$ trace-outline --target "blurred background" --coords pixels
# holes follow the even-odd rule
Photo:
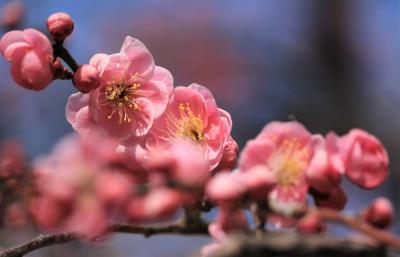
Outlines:
[[[341,135],[354,127],[363,128],[380,138],[388,150],[391,161],[391,174],[386,183],[379,189],[371,191],[360,190],[353,186],[347,186],[346,190],[350,196],[348,211],[357,210],[376,196],[383,195],[390,197],[400,213],[400,107],[400,1],[396,0],[324,0],[254,0],[250,1],[230,0],[181,1],[177,0],[90,0],[86,1],[70,0],[24,0],[25,13],[20,28],[32,27],[45,31],[45,21],[50,14],[59,11],[70,13],[75,22],[74,34],[66,42],[67,47],[79,63],[87,63],[90,57],[98,52],[111,53],[118,52],[125,36],[130,35],[138,38],[148,46],[158,64],[170,70],[174,76],[175,84],[185,86],[195,82],[208,87],[214,94],[220,107],[231,113],[233,120],[233,135],[242,148],[248,139],[255,137],[262,127],[269,121],[295,119],[304,124],[311,132],[324,134],[332,129]],[[65,118],[65,106],[68,96],[75,91],[69,81],[56,81],[46,90],[38,93],[25,90],[15,85],[9,72],[9,64],[0,59],[0,139],[16,138],[25,145],[31,158],[48,152],[57,140],[72,130]],[[116,235],[104,243],[91,245],[76,243],[48,248],[34,253],[28,256],[98,256],[167,257],[188,256],[210,240],[205,237],[158,236],[148,239],[131,235]],[[0,231],[0,247],[10,246],[28,239],[38,232],[13,229]],[[392,229],[400,234],[400,221]],[[0,6],[5,6],[10,1],[0,1]],[[334,233],[347,233],[337,228]]]

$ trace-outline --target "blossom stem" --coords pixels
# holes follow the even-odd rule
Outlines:
[[[265,232],[266,217],[267,217],[266,211],[267,211],[266,207],[259,203],[253,203],[251,206],[251,210],[253,214],[253,219],[256,226],[255,233],[255,234],[257,238],[262,236]]]
[[[208,235],[207,224],[204,222],[188,225],[182,223],[154,226],[138,226],[129,224],[119,223],[112,224],[109,228],[110,232],[119,233],[141,234],[147,237],[159,234],[174,234],[197,235]],[[40,235],[25,243],[0,251],[0,257],[21,257],[30,252],[50,245],[67,243],[75,240],[84,239],[86,236],[74,233],[57,233],[59,234]]]
[[[79,67],[79,66],[75,60],[66,48],[64,47],[62,42],[57,42],[53,44],[53,48],[54,58],[55,60],[58,56],[59,57],[66,62],[71,69],[74,73]]]
[[[347,215],[335,210],[327,208],[319,208],[311,209],[310,207],[309,211],[316,211],[321,218],[325,220],[343,224],[368,236],[387,246],[400,250],[400,238],[399,238],[392,234],[383,230],[375,228],[364,221],[360,218],[356,216]]]

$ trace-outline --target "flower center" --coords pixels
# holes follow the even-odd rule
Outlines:
[[[107,118],[110,119],[115,115],[118,115],[119,123],[120,125],[124,122],[129,122],[133,121],[129,114],[129,109],[140,110],[140,105],[136,102],[135,97],[137,94],[141,84],[137,83],[128,84],[123,81],[120,82],[115,82],[111,83],[106,87],[104,92],[106,103],[104,103],[111,107],[111,112]]]
[[[286,139],[270,157],[268,160],[268,165],[272,171],[276,174],[278,184],[284,186],[289,186],[297,184],[297,183],[303,174],[307,166],[307,160],[308,152],[306,148],[302,148],[299,143],[297,139],[291,138],[293,139]]]
[[[196,116],[191,109],[188,103],[185,105],[182,103],[179,104],[180,118],[177,122],[178,122],[178,129],[176,133],[177,136],[186,139],[188,139],[196,143],[197,143],[201,142],[204,138],[203,128],[203,124],[199,114]]]

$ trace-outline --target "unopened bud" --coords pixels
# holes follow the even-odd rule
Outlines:
[[[381,197],[376,199],[375,199],[370,206],[365,209],[362,214],[363,218],[370,224],[374,226],[383,229],[385,229],[391,225],[393,219],[394,213],[393,207],[391,203],[387,198]]]
[[[76,72],[75,72],[73,80],[75,86],[79,91],[83,93],[87,93],[95,89],[99,86],[99,76],[98,72],[96,68],[90,65],[86,64],[80,66]]]
[[[71,17],[67,14],[62,12],[58,12],[53,14],[48,17],[47,22],[47,26],[48,30],[52,37],[55,41],[62,41],[73,32],[74,27],[74,23]]]

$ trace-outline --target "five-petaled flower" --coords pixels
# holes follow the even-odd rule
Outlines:
[[[154,119],[163,114],[173,89],[173,78],[169,71],[159,66],[155,66],[153,58],[147,48],[138,40],[128,36],[123,43],[120,53],[110,55],[104,54],[97,54],[92,57],[89,64],[97,69],[99,73],[100,85],[88,94],[77,93],[70,96],[67,106],[67,119],[80,134],[86,135],[94,130],[99,130],[103,133],[117,139],[122,143],[135,142],[141,137],[145,136],[152,126]]]

